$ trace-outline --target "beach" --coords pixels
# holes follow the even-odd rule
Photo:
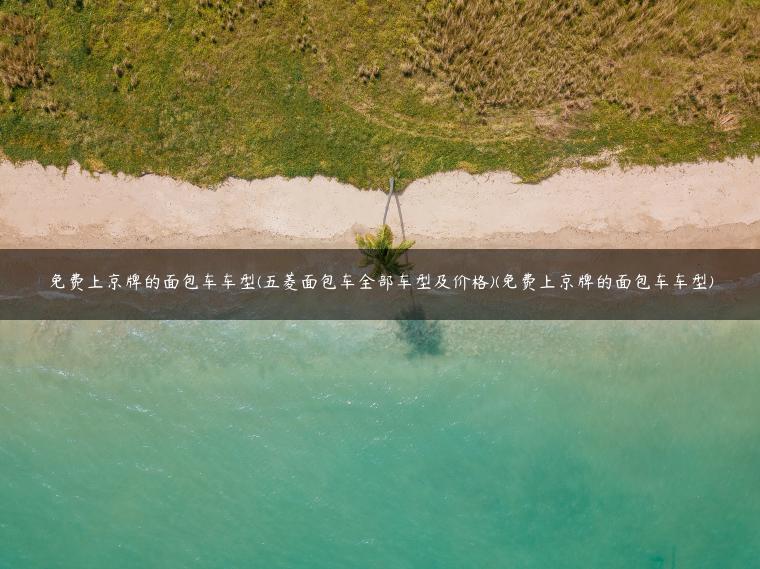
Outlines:
[[[760,248],[760,160],[740,158],[725,161],[654,167],[623,168],[614,164],[601,170],[567,169],[537,184],[526,184],[507,171],[473,175],[459,171],[438,174],[414,181],[390,205],[388,222],[397,234],[415,240],[417,247],[491,248]],[[362,190],[325,177],[287,179],[278,177],[249,181],[232,178],[214,190],[150,174],[139,177],[87,172],[75,164],[64,170],[33,163],[15,165],[7,161],[0,162],[0,248],[353,248],[355,234],[372,230],[381,224],[388,195],[381,191]]]

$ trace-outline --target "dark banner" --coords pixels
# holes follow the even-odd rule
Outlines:
[[[366,257],[359,250],[0,250],[0,319],[293,319],[576,319],[760,319],[760,250],[412,250],[393,267]]]

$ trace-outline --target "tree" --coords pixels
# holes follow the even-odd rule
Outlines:
[[[394,244],[394,236],[392,230],[387,224],[383,224],[378,230],[376,234],[369,233],[356,236],[356,242],[364,258],[361,266],[365,267],[372,266],[372,271],[369,276],[375,280],[382,275],[399,276],[412,268],[411,264],[401,258],[415,243],[409,240],[404,240],[398,244]]]
[[[395,189],[394,179],[390,178],[390,189],[381,226],[376,234],[356,235],[356,242],[364,258],[362,263],[363,267],[372,266],[370,277],[376,280],[382,275],[399,276],[409,271],[414,267],[408,261],[408,251],[414,245],[413,241],[404,239],[400,244],[394,246],[394,234],[386,222],[390,201]],[[427,320],[423,307],[417,304],[414,295],[414,287],[409,287],[412,305],[399,313],[398,317],[400,337],[410,346],[409,356],[434,355],[441,353],[442,333],[439,322]],[[397,203],[403,232],[403,222],[400,206],[397,198]]]

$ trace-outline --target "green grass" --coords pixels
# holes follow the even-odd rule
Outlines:
[[[610,149],[622,164],[660,164],[758,153],[760,122],[756,108],[742,115],[740,127],[727,132],[717,130],[707,116],[684,122],[665,112],[636,116],[621,107],[600,100],[567,115],[560,104],[548,104],[540,109],[491,107],[479,113],[471,96],[453,91],[441,77],[417,73],[408,79],[399,71],[409,41],[422,25],[411,2],[392,0],[325,0],[319,3],[290,0],[273,0],[261,9],[250,0],[231,31],[221,30],[229,15],[207,7],[197,14],[195,0],[152,2],[84,1],[80,10],[73,1],[22,1],[0,1],[0,12],[22,14],[37,20],[40,38],[37,56],[52,80],[39,88],[13,88],[12,99],[0,102],[0,150],[12,160],[35,160],[64,167],[74,160],[90,169],[168,175],[211,187],[230,176],[245,178],[328,175],[364,188],[384,187],[389,174],[399,177],[401,187],[423,175],[460,168],[473,172],[507,169],[530,181]],[[365,84],[355,76],[360,64],[379,65],[382,76]],[[317,51],[298,49],[298,36],[306,36]],[[120,65],[123,77],[114,74],[113,65]]]

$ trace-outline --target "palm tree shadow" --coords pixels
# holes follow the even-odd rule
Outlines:
[[[397,319],[399,327],[398,336],[409,348],[408,357],[434,356],[443,354],[443,332],[440,322],[436,320],[427,320],[423,308],[417,305],[401,310]]]
[[[393,277],[399,277],[413,269],[413,264],[409,262],[408,250],[415,244],[407,239],[400,201],[395,191],[395,180],[392,176],[390,180],[390,190],[386,204],[381,227],[376,234],[356,235],[356,242],[364,257],[360,266],[373,266],[372,279],[377,278],[381,275],[389,275]],[[414,289],[410,288],[411,306],[401,310],[396,318],[399,327],[398,338],[409,346],[408,357],[442,354],[442,330],[439,322],[427,319],[424,309],[416,303],[414,296]],[[392,230],[387,224],[387,219],[391,198],[395,198],[402,235],[402,242],[398,245],[394,245],[394,238]]]

